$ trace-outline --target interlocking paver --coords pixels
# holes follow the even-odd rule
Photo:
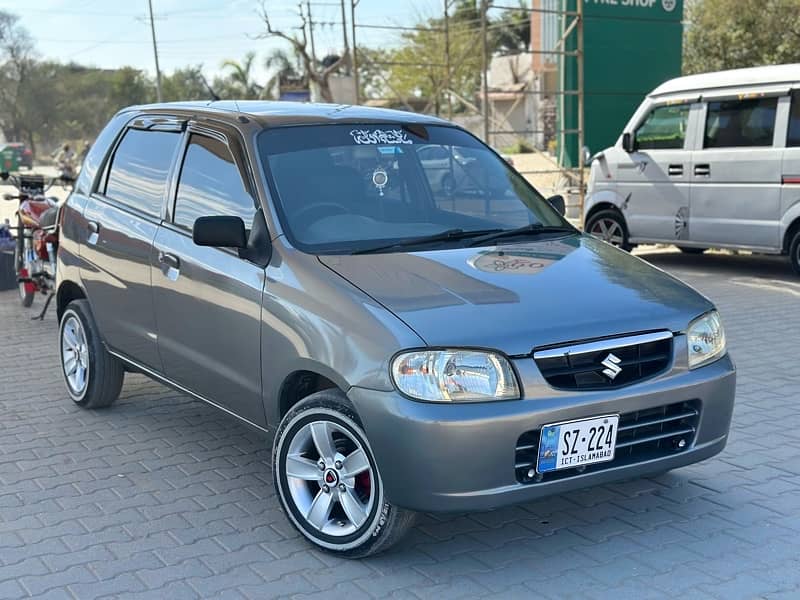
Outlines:
[[[783,260],[764,257],[730,257],[720,254],[691,258],[665,250],[647,256],[657,265],[670,270],[711,297],[723,312],[730,346],[739,367],[737,403],[729,448],[717,458],[658,477],[628,481],[480,514],[422,515],[416,529],[391,552],[365,561],[345,561],[310,548],[280,512],[269,467],[270,443],[221,413],[137,375],[127,375],[120,402],[111,410],[90,412],[73,407],[66,397],[59,376],[54,313],[41,322],[31,322],[13,292],[0,293],[0,593],[0,598],[37,596],[59,598],[316,598],[559,598],[732,597],[800,598],[800,565],[797,538],[800,533],[800,414],[797,408],[800,370],[794,367],[800,346],[799,297],[786,291],[797,286]]]

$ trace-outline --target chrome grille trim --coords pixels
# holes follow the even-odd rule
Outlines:
[[[564,357],[568,355],[578,355],[596,352],[609,351],[616,349],[655,342],[673,338],[673,333],[669,331],[660,331],[651,333],[612,338],[545,349],[534,352],[533,356],[535,360],[543,359]]]

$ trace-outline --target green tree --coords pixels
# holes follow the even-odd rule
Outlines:
[[[687,23],[684,46],[683,69],[686,74],[780,63],[800,62],[800,0],[693,0],[686,5]]]
[[[498,17],[489,24],[489,47],[491,52],[503,55],[515,54],[528,51],[530,44],[530,34],[531,30],[530,15],[523,0],[518,0],[518,8],[508,9],[503,10]]]
[[[198,65],[176,69],[170,74],[162,76],[162,92],[165,101],[181,101],[213,99],[214,92],[209,87],[202,72],[202,66]]]
[[[229,89],[233,92],[233,95],[242,99],[256,99],[261,97],[263,87],[255,82],[253,70],[256,56],[255,52],[250,51],[246,53],[241,62],[229,59],[222,62],[222,67],[228,71],[227,81]]]

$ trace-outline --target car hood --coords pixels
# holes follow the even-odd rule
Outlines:
[[[459,248],[409,253],[321,256],[320,261],[382,304],[410,327],[431,346],[494,348],[511,355],[524,355],[541,346],[653,330],[684,331],[692,319],[713,308],[711,302],[694,290],[673,277],[641,260],[587,235],[573,235],[562,238],[481,248]]]

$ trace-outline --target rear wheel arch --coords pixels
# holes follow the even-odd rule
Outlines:
[[[64,281],[59,286],[56,297],[57,316],[59,323],[66,308],[72,300],[86,299],[87,297],[83,289],[76,283],[72,281]]]

